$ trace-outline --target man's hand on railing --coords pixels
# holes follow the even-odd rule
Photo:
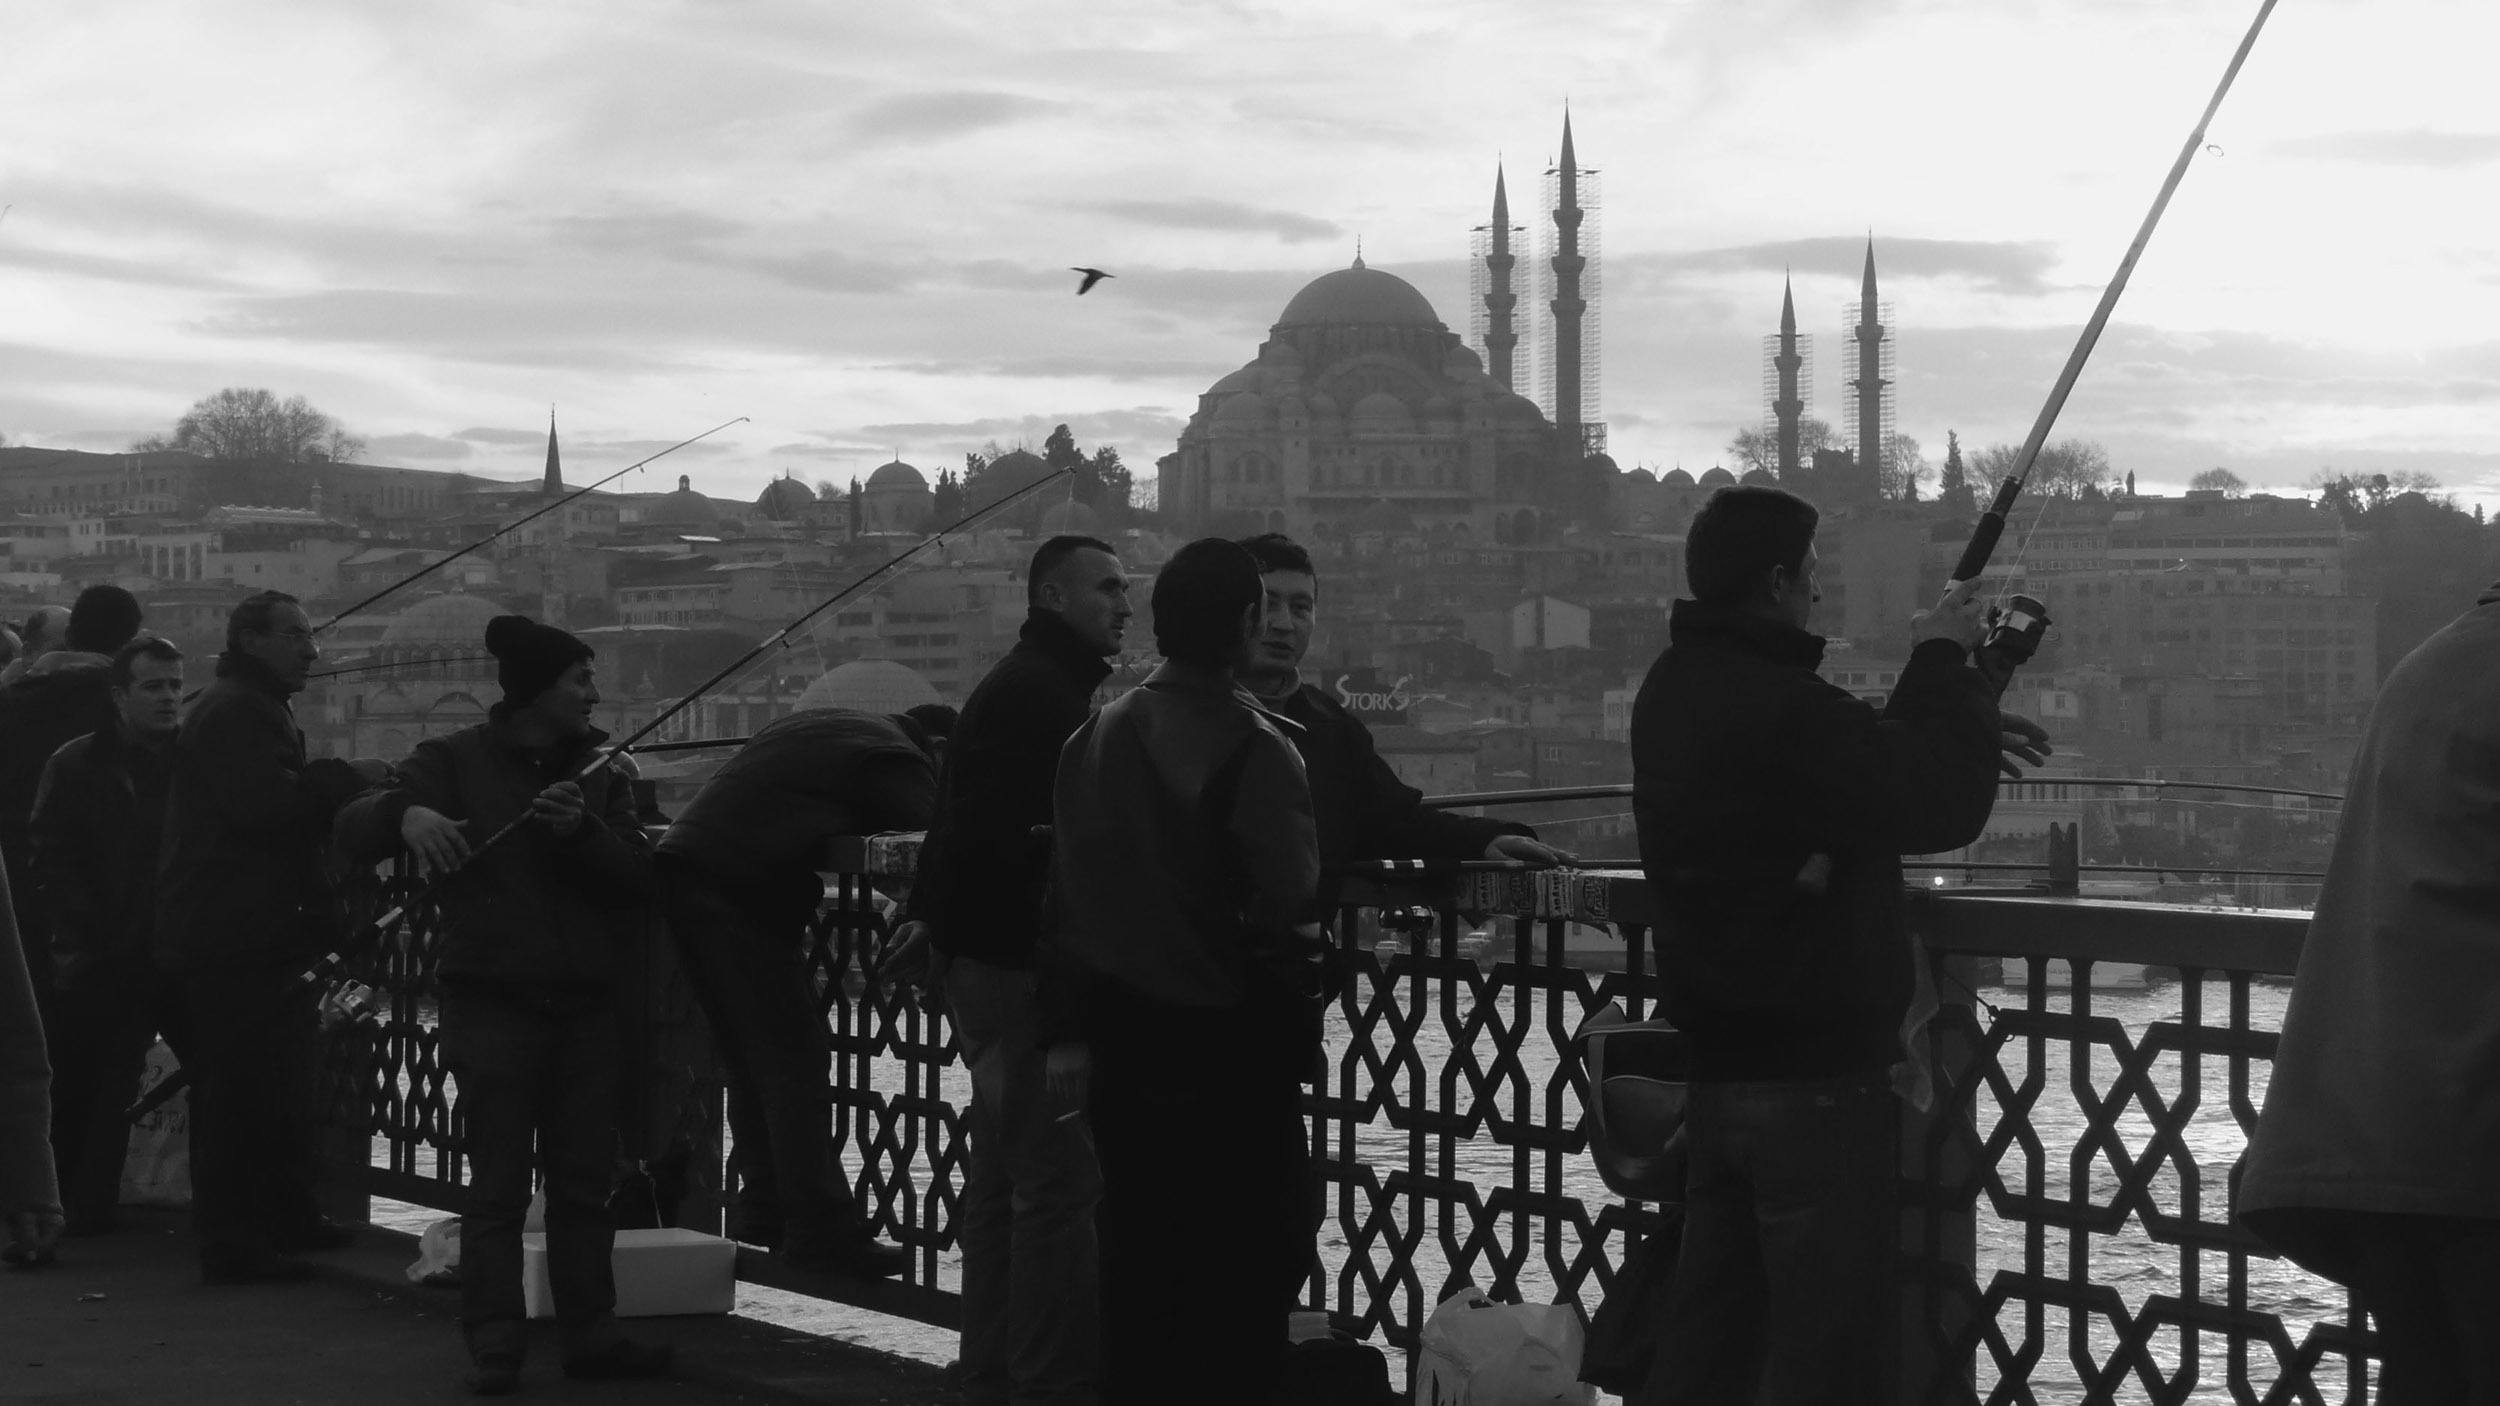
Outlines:
[[[1539,868],[1578,864],[1578,856],[1528,836],[1516,835],[1496,836],[1486,847],[1483,857],[1489,860],[1505,860],[1523,862]]]
[[[935,1011],[944,999],[945,954],[934,947],[932,924],[916,920],[903,923],[892,930],[878,956],[878,986],[887,995],[899,990],[917,993],[923,1010]]]
[[[2020,778],[2023,774],[2023,764],[2038,768],[2053,751],[2049,735],[2038,723],[2015,714],[2000,712],[2000,770],[2005,776]]]
[[[425,806],[411,804],[404,814],[401,826],[401,838],[415,859],[419,877],[428,878],[458,869],[470,856],[470,848],[462,830],[462,823]]]

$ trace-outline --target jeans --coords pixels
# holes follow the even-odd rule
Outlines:
[[[831,1045],[803,956],[807,913],[797,906],[776,914],[733,901],[707,874],[683,862],[663,860],[663,900],[677,949],[727,1070],[732,1169],[739,1187],[740,1233],[762,1241],[779,1234],[779,1248],[795,1252],[836,1248],[869,1235],[835,1149],[830,1081]]]
[[[1095,1212],[1103,1188],[1093,1143],[1083,1118],[1056,1120],[1044,1095],[1044,1055],[1036,1046],[1035,979],[1032,972],[957,958],[946,967],[947,1000],[971,1079],[969,1163],[959,1233],[964,1257],[961,1350],[967,1406],[1088,1406],[1097,1400],[1100,1339]]]
[[[117,1210],[131,1129],[123,1111],[138,1094],[147,1054],[160,1031],[186,1069],[199,1058],[173,983],[152,973],[92,972],[76,985],[56,991],[47,1031],[53,1070],[52,1141],[63,1203],[73,1227],[101,1228],[111,1223]]]
[[[607,1205],[618,1154],[615,1087],[619,1049],[617,1024],[608,992],[533,994],[452,986],[444,991],[439,1032],[445,1067],[458,1082],[457,1122],[465,1128],[470,1200],[461,1224],[462,1325],[471,1356],[522,1355],[526,1341],[522,1237],[536,1170],[544,1173],[547,1263],[560,1340],[567,1359],[599,1351],[614,1338],[613,1219]]]
[[[1883,1074],[1816,1080],[1694,1083],[1684,1122],[1689,1148],[1684,1234],[1662,1335],[1649,1377],[1629,1406],[1709,1402],[1783,1406],[1851,1406],[1893,1398],[1897,1367],[1896,1205],[1898,1106]]]
[[[1249,1011],[1166,1007],[1134,999],[1096,1025],[1090,1117],[1101,1153],[1104,1193],[1100,1216],[1105,1406],[1157,1406],[1184,1400],[1199,1406],[1271,1406],[1279,1386],[1293,1297],[1287,1285],[1308,1268],[1310,1183],[1301,1131],[1299,1071],[1273,1059],[1274,1039],[1261,1039]]]
[[[194,1231],[204,1258],[246,1257],[271,1252],[272,1242],[309,1229],[320,1220],[315,1200],[316,1145],[312,1119],[317,1024],[315,992],[295,989],[300,962],[186,972],[178,981],[180,1013],[191,1029],[190,1144]]]

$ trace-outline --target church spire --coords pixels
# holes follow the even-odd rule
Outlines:
[[[550,423],[542,485],[542,496],[552,498],[562,496],[565,491],[561,476],[560,458],[554,407],[550,407]]]
[[[1783,301],[1779,327],[1778,348],[1774,358],[1778,389],[1773,405],[1776,422],[1777,471],[1783,482],[1794,484],[1800,481],[1800,418],[1803,406],[1798,374],[1803,360],[1798,347],[1793,298],[1793,279],[1784,274]]]
[[[1488,289],[1483,300],[1487,315],[1485,342],[1490,377],[1507,390],[1516,391],[1513,354],[1518,340],[1512,318],[1517,299],[1513,292],[1512,273],[1516,260],[1510,248],[1511,228],[1504,169],[1497,160],[1497,175],[1485,268]]]

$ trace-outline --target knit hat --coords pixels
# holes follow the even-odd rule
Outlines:
[[[68,649],[111,656],[134,637],[142,621],[142,608],[131,592],[117,585],[101,584],[84,589],[73,604],[64,642]]]
[[[594,649],[560,628],[542,624],[520,615],[502,615],[489,620],[485,633],[485,646],[498,662],[498,678],[508,705],[524,706],[547,688],[576,663],[595,657]]]

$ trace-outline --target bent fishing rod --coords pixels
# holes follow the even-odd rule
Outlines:
[[[662,450],[553,501],[501,527],[484,537],[434,561],[339,612],[313,629],[318,634],[426,577],[435,571],[480,549],[536,519],[565,506],[597,489],[645,466],[735,424],[746,422],[748,417],[741,416]]]
[[[2015,460],[1976,527],[1949,579],[1956,585],[1974,582],[1986,570],[2015,502],[2025,487],[2048,437],[2146,247],[2195,156],[2205,145],[2207,131],[2277,2],[2264,0],[2196,123],[2182,145],[2151,206],[2064,365]],[[2014,595],[1973,658],[2001,694],[2017,668],[2032,656],[2050,624],[2044,605],[2027,595]]]
[[[1065,467],[1012,492],[938,530],[845,585],[667,707],[622,742],[602,750],[565,781],[576,784],[610,767],[642,740],[778,645],[782,646],[810,622],[859,593],[923,551],[1074,471]],[[421,891],[358,926],[348,941],[322,956],[295,978],[290,990],[299,992],[324,986],[345,966],[351,952],[379,943],[395,925],[403,921],[409,908],[431,896],[437,888],[460,871],[456,869],[434,875]],[[188,1070],[178,1068],[139,1097],[125,1111],[126,1119],[135,1123],[189,1085]],[[463,868],[519,830],[535,816],[527,811],[472,848]]]

